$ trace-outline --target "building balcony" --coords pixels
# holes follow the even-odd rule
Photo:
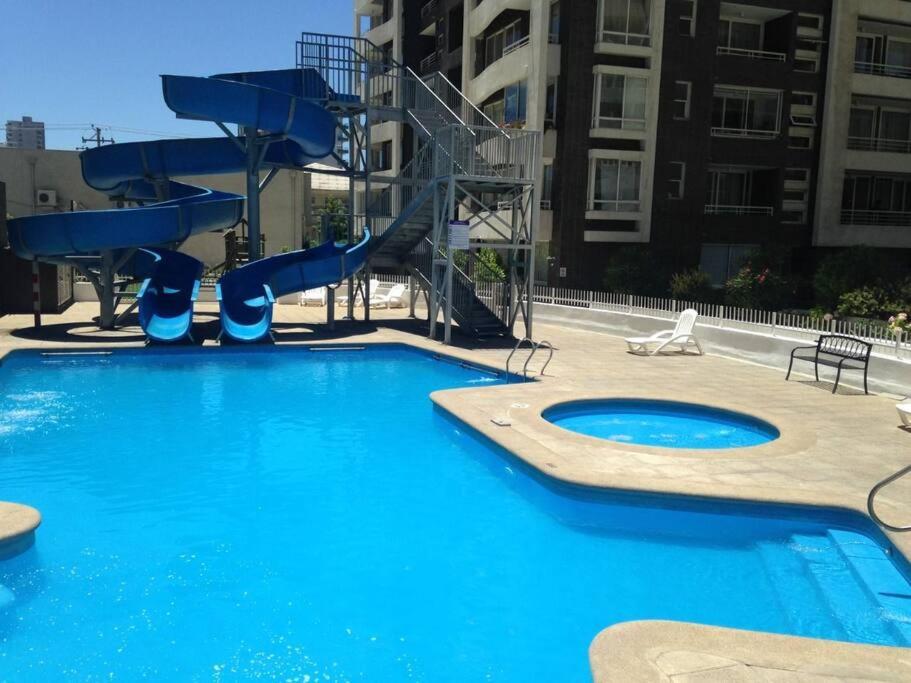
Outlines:
[[[476,5],[470,12],[468,17],[470,38],[478,38],[492,22],[506,10],[530,11],[532,2],[528,0],[485,0]]]
[[[360,15],[371,16],[381,15],[383,13],[384,5],[383,0],[355,0],[355,12]]]
[[[911,79],[911,67],[869,62],[855,61],[854,70],[857,73],[900,78],[907,79]]]
[[[429,0],[421,7],[420,16],[420,25],[422,30],[435,23],[439,13],[440,1],[438,0]]]
[[[717,55],[737,56],[761,60],[783,62],[786,60],[786,53],[768,51],[757,49],[747,49],[732,47],[717,46],[716,51]]]
[[[840,225],[867,226],[904,227],[911,227],[911,212],[871,210],[860,210],[842,209],[840,217]]]
[[[848,149],[862,151],[887,152],[907,154],[911,153],[911,140],[898,140],[878,138],[870,138],[849,136],[847,143]]]
[[[588,209],[588,213],[619,214],[638,214],[641,210],[641,206],[639,200],[594,200]]]
[[[773,206],[726,205],[713,204],[706,204],[704,207],[704,215],[751,216],[772,216],[774,212]]]

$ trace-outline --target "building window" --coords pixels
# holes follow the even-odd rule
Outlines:
[[[638,212],[640,208],[639,198],[641,165],[641,161],[595,157],[590,162],[589,209],[596,211],[627,212]]]
[[[787,168],[784,173],[784,177],[786,188],[789,182],[809,184],[810,173],[809,169],[803,168]]]
[[[646,46],[650,45],[649,28],[650,0],[599,0],[599,34],[598,38],[600,42],[639,46]]]
[[[911,226],[911,175],[876,175],[853,172],[846,173],[843,189],[841,224],[854,225]]]
[[[527,85],[524,80],[506,87],[504,90],[504,122],[509,125],[525,124],[526,119],[527,91]]]
[[[712,116],[712,136],[743,137],[762,139],[770,139],[778,136],[780,129],[780,118],[782,91],[773,90],[760,90],[728,86],[716,86],[714,90]]]
[[[895,25],[892,30],[901,35],[890,35],[887,31],[890,26],[881,22],[871,23],[859,19],[855,47],[855,72],[905,78],[911,78],[911,36],[906,35],[907,26]]]
[[[850,113],[848,137],[848,148],[857,150],[911,153],[911,101],[874,99],[854,97]]]
[[[810,171],[806,168],[785,168],[784,173],[784,185],[782,199],[781,223],[806,225],[808,217],[810,180]]]
[[[751,254],[757,249],[759,245],[749,244],[703,244],[701,250],[700,264],[699,269],[709,275],[712,285],[716,287],[722,286],[739,271]]]
[[[686,164],[683,162],[670,162],[670,172],[668,190],[668,199],[682,199],[684,195],[685,174]]]
[[[489,66],[504,56],[528,43],[528,32],[522,28],[522,20],[516,20],[505,27],[481,39],[483,43],[483,50],[480,54],[483,58],[477,60],[476,70],[476,76]]]
[[[680,120],[688,120],[690,117],[690,106],[692,83],[688,81],[675,81],[674,89],[673,112],[673,118]]]
[[[798,38],[796,43],[795,58],[795,70],[804,72],[817,73],[821,62],[822,50],[824,43],[820,40],[802,38]]]
[[[763,27],[762,22],[737,19],[721,18],[719,22],[718,46],[732,51],[741,52],[759,51],[762,47]]]
[[[549,124],[552,128],[556,126],[557,102],[557,79],[553,78],[548,81],[546,93],[545,112],[545,124]]]
[[[755,169],[743,167],[719,167],[709,169],[706,202],[704,213],[708,215],[773,215],[772,196],[777,179],[777,171],[769,169]]]
[[[793,92],[791,97],[789,121],[794,126],[807,126],[814,127],[817,125],[816,116],[816,94],[811,92]]]
[[[559,44],[560,12],[560,3],[558,2],[551,3],[548,24],[548,39],[551,44]]]
[[[792,149],[809,150],[813,148],[814,130],[810,128],[789,127],[788,131],[787,146]]]
[[[600,73],[595,75],[595,108],[592,127],[631,130],[645,130],[645,119],[647,79],[619,74]]]
[[[482,110],[485,115],[494,123],[501,126],[505,121],[504,115],[505,113],[505,107],[504,100],[500,99],[485,105]]]
[[[697,0],[684,0],[681,4],[682,8],[680,19],[678,25],[678,30],[680,35],[694,37],[696,24]]]
[[[550,210],[552,207],[553,189],[553,163],[543,165],[543,170],[541,186],[541,209],[546,210]]]

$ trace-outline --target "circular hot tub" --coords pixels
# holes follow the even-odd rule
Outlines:
[[[774,425],[746,414],[695,404],[659,400],[619,398],[570,402],[558,404],[544,411],[543,417],[550,422],[567,430],[615,442],[683,449],[725,449],[755,446],[777,439],[781,434]]]

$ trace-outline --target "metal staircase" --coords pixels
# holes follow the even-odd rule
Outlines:
[[[352,176],[352,206],[359,198],[364,211],[353,216],[352,229],[369,224],[374,237],[367,268],[374,273],[407,272],[426,290],[430,307],[431,336],[436,334],[437,320],[442,312],[445,341],[449,341],[452,319],[465,331],[478,337],[510,335],[519,317],[529,333],[531,322],[530,297],[524,296],[533,281],[533,237],[536,214],[535,175],[540,162],[540,132],[500,129],[439,72],[422,78],[409,69],[385,57],[381,49],[363,39],[304,34],[299,44],[298,67],[317,71],[327,84],[325,103],[348,117],[347,126],[339,125],[347,145],[346,165]],[[370,144],[372,127],[392,120],[411,129],[413,156],[394,177],[371,168]],[[484,268],[473,251],[482,244],[474,241],[467,253],[448,248],[449,222],[460,218],[488,228],[483,246],[497,250],[508,274],[499,281],[486,272],[479,282],[478,271]]]

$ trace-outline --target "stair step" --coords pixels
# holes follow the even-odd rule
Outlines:
[[[838,620],[850,640],[893,645],[898,641],[898,632],[883,618],[884,610],[874,600],[870,593],[858,580],[832,537],[827,534],[814,536],[806,535],[793,535],[791,547],[802,556],[812,576],[829,605],[833,614]]]
[[[761,542],[755,546],[766,570],[766,574],[778,597],[781,609],[786,615],[789,624],[796,634],[810,636],[846,637],[844,631],[825,605],[825,599],[818,586],[809,574],[809,569],[799,554],[788,544],[780,542]]]
[[[830,530],[829,535],[840,552],[856,578],[883,610],[882,616],[902,637],[905,645],[911,646],[911,587],[894,563],[879,544],[861,533],[845,530]]]

